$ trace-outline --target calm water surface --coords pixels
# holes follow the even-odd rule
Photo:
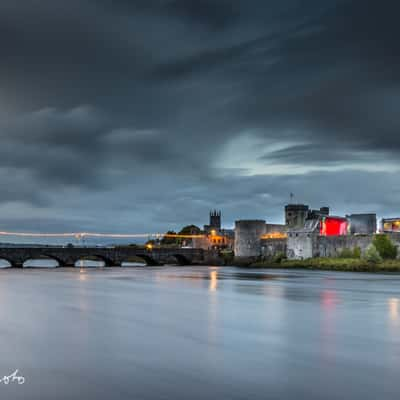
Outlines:
[[[0,399],[12,399],[280,399],[398,399],[400,394],[400,276],[323,272],[248,270],[235,268],[195,267],[137,267],[109,269],[0,270],[0,377],[18,369],[27,381],[24,385],[0,385]]]

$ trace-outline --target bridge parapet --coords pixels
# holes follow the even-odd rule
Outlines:
[[[181,265],[196,264],[202,264],[205,259],[205,254],[206,250],[198,249],[164,248],[155,248],[151,250],[139,247],[56,247],[45,246],[41,247],[0,247],[0,258],[9,262],[12,267],[22,267],[27,260],[45,258],[56,260],[59,266],[75,266],[77,261],[85,259],[97,259],[103,261],[106,266],[121,266],[122,262],[127,262],[133,258],[139,258],[144,260],[147,265],[159,265],[167,263],[174,259]]]

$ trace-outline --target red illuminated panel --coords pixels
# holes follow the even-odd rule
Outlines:
[[[343,218],[333,217],[325,217],[321,222],[320,231],[320,235],[327,236],[331,236],[346,235],[347,233],[348,228],[348,224],[347,220]]]

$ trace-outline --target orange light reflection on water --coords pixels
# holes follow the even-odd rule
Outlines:
[[[216,291],[218,286],[218,272],[215,270],[214,270],[210,272],[210,276],[209,291]]]
[[[87,279],[87,277],[86,270],[82,268],[80,268],[79,275],[79,280],[82,281],[86,281]]]
[[[399,304],[400,300],[397,298],[389,298],[388,300],[389,314],[390,320],[395,323],[398,324],[399,320]]]

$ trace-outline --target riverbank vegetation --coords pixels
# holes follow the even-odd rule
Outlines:
[[[283,260],[279,263],[272,261],[261,261],[250,264],[250,267],[277,268],[294,268],[314,270],[327,270],[342,271],[365,272],[400,272],[400,260],[383,260],[377,263],[372,263],[364,259],[346,258],[341,258],[315,258],[303,260]]]

